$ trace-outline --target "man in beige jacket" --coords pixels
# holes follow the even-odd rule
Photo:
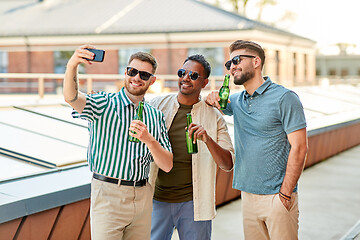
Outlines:
[[[200,92],[207,84],[211,69],[209,64],[202,55],[192,55],[185,60],[183,68],[178,70],[178,93],[152,99],[150,104],[161,110],[164,114],[169,136],[173,151],[173,168],[168,174],[154,165],[151,166],[150,175],[150,182],[154,187],[151,240],[170,239],[176,226],[181,239],[211,239],[211,221],[215,216],[215,193],[216,165],[226,171],[231,171],[233,167],[234,151],[225,121],[218,110],[206,104],[200,97]],[[186,117],[187,113],[191,113],[193,121],[189,128],[189,136],[193,133],[198,145],[198,154],[187,154],[185,128],[187,124]]]

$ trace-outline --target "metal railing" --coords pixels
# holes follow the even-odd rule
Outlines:
[[[48,79],[53,80],[62,80],[66,74],[31,73],[0,73],[0,88],[7,89],[16,88],[20,88],[26,89],[26,87],[30,86],[33,88],[37,88],[37,92],[40,98],[43,98],[45,93],[46,81],[44,81]],[[122,84],[122,82],[124,79],[124,75],[116,74],[78,74],[78,78],[81,83],[86,85],[85,88],[87,92],[91,92],[94,88],[94,82],[100,83],[103,82],[107,84],[112,84],[118,90]],[[172,86],[177,86],[177,82],[178,78],[176,75],[156,75],[157,79],[157,92],[159,93],[163,92],[167,88],[165,83],[170,82]],[[218,89],[221,85],[223,80],[223,76],[213,76],[209,78],[209,89],[212,90]],[[230,88],[234,89],[238,87],[230,83]],[[22,80],[24,81],[15,81],[18,79]],[[30,80],[32,82],[26,82]]]
[[[37,92],[40,98],[43,98],[45,93],[45,88],[50,86],[51,83],[45,81],[48,80],[53,80],[59,82],[60,86],[62,86],[61,82],[65,74],[37,73],[0,73],[0,89],[7,89],[12,93],[18,93],[14,91],[9,90],[9,89],[14,88],[26,90],[26,88],[30,88],[37,89]],[[78,74],[79,82],[81,83],[81,87],[88,93],[94,90],[94,82],[101,84],[112,84],[115,89],[119,90],[123,84],[124,75],[120,74]],[[313,82],[300,83],[294,83],[293,86],[314,85],[322,85],[326,84],[330,85],[339,84],[360,84],[360,76],[353,77],[319,76]],[[163,92],[170,88],[173,92],[177,90],[177,83],[178,77],[175,75],[156,75],[157,79],[156,86],[156,92],[159,93]],[[220,88],[223,80],[223,76],[211,76],[209,79],[209,83],[207,87],[208,90],[215,90]],[[231,80],[230,85],[230,89],[242,89],[242,86],[235,86]],[[276,81],[276,77],[271,78]],[[19,79],[21,81],[15,81]]]

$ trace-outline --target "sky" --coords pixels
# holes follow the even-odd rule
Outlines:
[[[320,47],[323,46],[332,45],[340,42],[345,43],[356,44],[360,47],[360,18],[359,14],[360,8],[360,0],[343,0],[339,1],[333,0],[276,0],[277,4],[274,6],[267,5],[264,9],[263,14],[263,19],[267,22],[275,22],[283,16],[286,11],[292,11],[296,17],[293,22],[287,21],[278,26],[283,29],[308,38],[315,40]],[[259,0],[249,0],[247,9],[248,17],[255,19],[257,15],[257,9],[256,4]],[[226,0],[220,2],[222,2],[226,5]]]
[[[278,5],[273,7],[269,5],[268,9],[264,10],[264,17],[270,18],[274,16],[273,12],[285,12],[287,9],[297,14],[295,22],[291,26],[287,26],[291,32],[305,36],[318,42],[318,45],[322,45],[335,44],[340,42],[360,45],[360,28],[356,28],[360,21],[359,11],[360,9],[360,1],[356,0],[343,0],[339,1],[331,0],[277,0]]]

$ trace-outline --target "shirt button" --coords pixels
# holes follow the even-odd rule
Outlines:
[[[249,98],[252,100],[253,98],[254,97]]]
[[[251,105],[250,103],[249,107],[253,106]]]

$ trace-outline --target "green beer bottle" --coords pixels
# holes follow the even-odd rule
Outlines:
[[[138,107],[137,113],[134,119],[134,120],[138,120],[143,121],[143,110],[144,102],[140,101]],[[134,142],[139,142],[139,139],[136,138],[132,136],[129,136],[129,141]],[[133,133],[134,133],[134,131],[130,131]]]
[[[230,75],[228,74],[226,74],[224,80],[222,87],[220,88],[219,95],[220,99],[219,103],[221,108],[221,110],[227,109],[226,108],[228,102],[228,99],[230,94],[229,83]]]
[[[186,136],[187,152],[190,154],[194,154],[198,152],[197,143],[193,143],[194,137],[193,133],[191,138],[189,138],[189,133],[188,128],[189,130],[189,126],[192,122],[192,117],[190,113],[188,113],[187,116],[187,125]]]

